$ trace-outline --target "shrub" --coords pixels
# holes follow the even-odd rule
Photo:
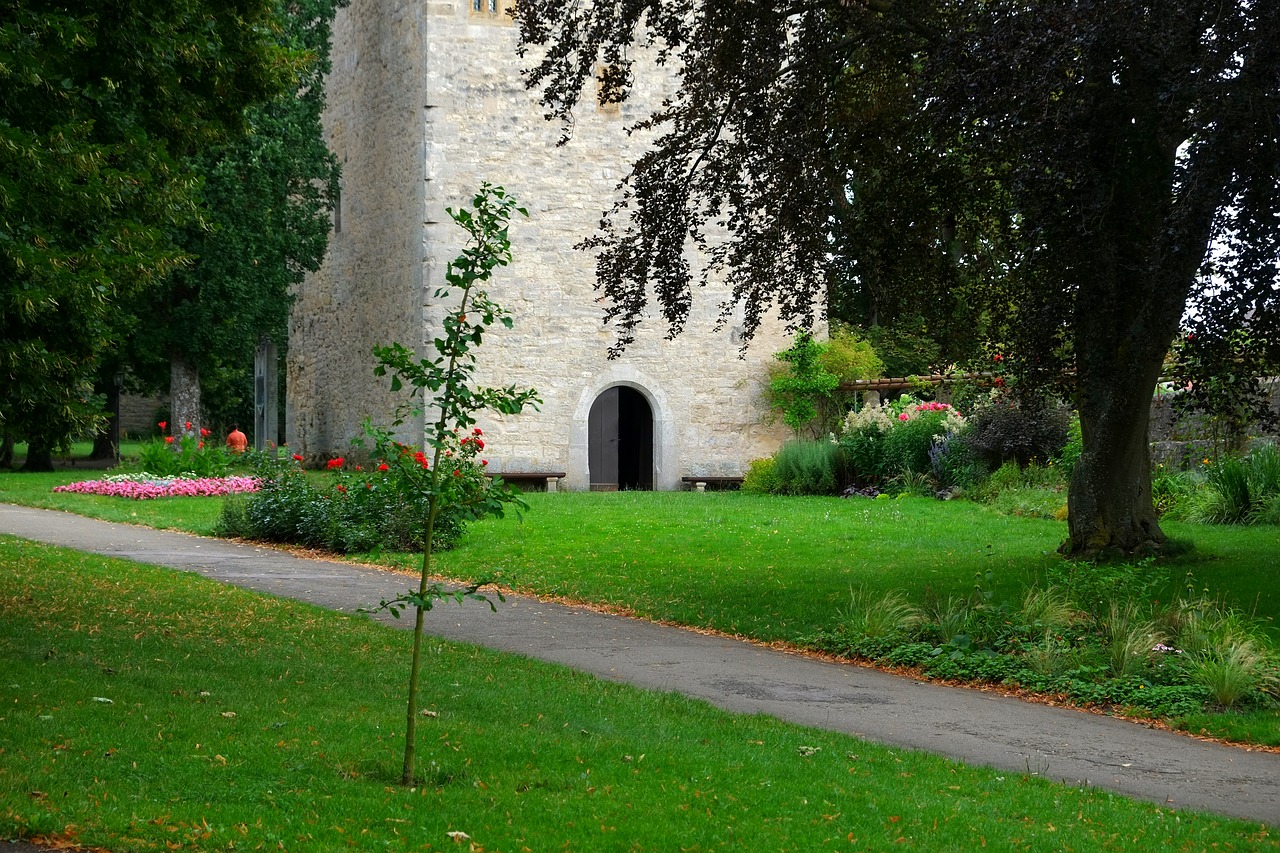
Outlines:
[[[970,446],[963,438],[963,433],[949,433],[944,435],[935,436],[929,452],[930,472],[939,490],[959,489],[966,490],[978,483],[985,474],[985,470]]]
[[[318,483],[295,465],[271,464],[259,472],[261,481],[258,493],[246,497],[226,500],[215,531],[217,535],[312,547],[339,553],[367,552],[378,549],[415,550],[421,546],[428,509],[425,497],[399,488],[394,479],[382,473],[336,467]],[[465,531],[466,517],[462,512],[445,508],[438,514],[433,531],[433,549],[444,550],[454,547]]]
[[[930,453],[935,437],[947,434],[946,420],[949,412],[944,410],[923,410],[925,411],[903,412],[898,423],[885,436],[883,450],[883,467],[890,476],[908,473],[929,474],[932,468]]]
[[[844,433],[839,440],[841,478],[843,483],[854,483],[861,486],[879,484],[885,477],[884,452],[884,441],[886,433],[876,426],[869,424]]]
[[[1200,479],[1190,472],[1178,471],[1158,465],[1152,474],[1152,497],[1157,513],[1174,518],[1184,518],[1190,507],[1190,503],[1200,484]]]
[[[774,355],[779,363],[772,366],[766,392],[771,408],[780,413],[785,424],[798,436],[818,418],[820,405],[829,400],[838,387],[839,378],[827,370],[820,360],[825,345],[814,340],[810,333],[802,331],[796,335],[791,347]],[[820,425],[814,429],[815,436],[823,433]]]
[[[839,382],[880,377],[883,366],[872,345],[847,326],[837,324],[832,327],[827,341],[816,341],[806,332],[798,333],[789,349],[775,354],[776,363],[771,365],[766,392],[770,405],[798,437],[807,428],[815,438],[836,432],[845,413],[853,404],[854,396],[839,391]]]
[[[1033,460],[1047,461],[1058,457],[1067,445],[1069,430],[1069,411],[1061,402],[1044,400],[1020,402],[1011,397],[998,397],[969,416],[966,439],[977,456],[992,470],[1011,460],[1024,467]]]
[[[1057,466],[1063,470],[1065,478],[1069,479],[1083,450],[1083,441],[1081,423],[1078,415],[1073,413],[1070,417],[1067,441],[1057,456]]]
[[[795,495],[834,495],[838,490],[838,479],[837,474],[840,462],[840,450],[836,443],[824,440],[807,440],[799,439],[784,443],[775,456],[775,471],[781,493]]]
[[[139,450],[139,467],[148,473],[164,477],[174,477],[182,475],[197,477],[221,477],[226,475],[230,461],[225,451],[217,445],[206,445],[204,441],[191,436],[170,437],[154,440],[142,444]]]
[[[781,484],[777,475],[775,458],[767,457],[751,461],[741,487],[741,491],[753,494],[781,494]]]

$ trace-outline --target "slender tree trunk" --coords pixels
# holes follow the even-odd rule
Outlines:
[[[90,456],[90,460],[119,460],[120,430],[120,389],[113,377],[104,382],[103,394],[105,394],[108,419],[100,431],[95,434],[93,448]]]
[[[0,439],[0,467],[8,468],[12,465],[16,440],[13,434],[6,431]]]
[[[170,433],[176,436],[187,435],[198,436],[201,423],[201,399],[198,368],[182,354],[174,353],[171,357],[171,370],[170,383],[171,409],[169,427]],[[190,428],[185,427],[187,423],[191,424]]]

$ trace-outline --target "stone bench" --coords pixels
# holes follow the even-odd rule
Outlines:
[[[744,478],[740,476],[685,476],[680,479],[693,490],[700,492],[708,491],[708,485],[714,490],[734,490],[740,487]]]
[[[544,484],[546,492],[555,492],[559,490],[559,482],[566,476],[566,472],[549,472],[497,471],[495,472],[486,472],[486,476],[493,477],[501,477],[504,481],[513,483],[524,482],[538,482]]]

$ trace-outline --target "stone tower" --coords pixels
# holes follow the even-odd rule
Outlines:
[[[488,290],[514,316],[514,330],[493,329],[479,352],[480,382],[536,387],[544,402],[539,411],[480,421],[489,440],[490,469],[499,472],[564,472],[563,488],[679,488],[684,476],[742,476],[750,459],[772,454],[786,433],[779,425],[767,425],[762,392],[772,354],[788,345],[779,327],[765,325],[743,357],[734,324],[715,329],[721,294],[700,290],[684,332],[671,342],[658,316],[617,361],[606,358],[615,333],[602,324],[592,257],[571,247],[591,233],[641,143],[625,131],[658,100],[671,78],[656,69],[639,69],[633,101],[602,110],[585,97],[569,144],[557,148],[560,126],[546,122],[534,94],[525,91],[515,50],[517,31],[504,11],[510,0],[354,0],[337,15],[325,123],[328,143],[343,164],[342,190],[327,262],[300,290],[292,312],[288,369],[287,434],[292,451],[314,458],[344,452],[366,416],[385,425],[398,401],[372,373],[371,346],[398,341],[425,353],[444,311],[431,297],[465,236],[444,211],[466,205],[483,180],[504,187],[531,213],[512,222],[513,264],[497,272]],[[421,423],[408,439],[421,442]]]

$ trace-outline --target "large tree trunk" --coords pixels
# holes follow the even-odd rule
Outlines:
[[[50,472],[54,470],[52,458],[52,445],[41,443],[37,440],[33,439],[28,441],[28,451],[25,463],[20,470],[24,472]]]
[[[171,397],[171,408],[169,430],[172,435],[198,437],[201,424],[201,399],[198,368],[183,355],[175,353],[171,357],[170,393]]]
[[[1080,415],[1084,449],[1074,469],[1069,488],[1068,515],[1069,539],[1062,550],[1070,556],[1092,558],[1158,552],[1166,540],[1153,506],[1149,449],[1149,423],[1151,398],[1158,376],[1159,360],[1154,369],[1118,366],[1112,374],[1096,376],[1081,376]]]

